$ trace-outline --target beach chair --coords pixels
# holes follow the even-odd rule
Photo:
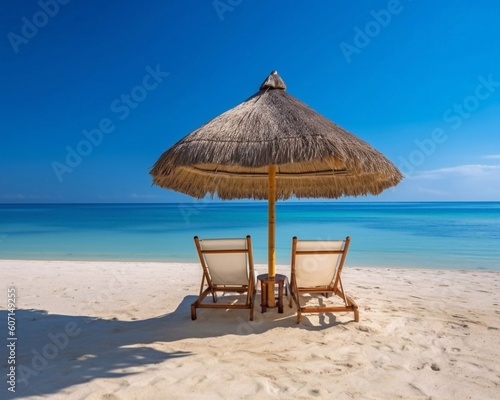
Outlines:
[[[201,240],[195,235],[194,240],[203,271],[202,281],[198,298],[191,306],[191,319],[196,321],[196,308],[241,309],[250,309],[250,315],[249,320],[253,321],[253,308],[256,289],[252,251],[250,237],[234,239],[207,239]],[[233,297],[230,302],[217,303],[218,299],[217,292],[246,294],[244,302],[239,299],[235,302]],[[213,303],[202,302],[209,293],[212,297]]]
[[[354,312],[354,321],[359,322],[358,306],[352,299],[345,294],[341,278],[341,274],[350,242],[349,236],[344,240],[299,240],[295,236],[292,241],[291,282],[291,289],[290,308],[294,299],[297,309],[297,323],[300,323],[302,313],[343,312]],[[327,297],[331,293],[341,298],[343,305],[326,305],[320,298],[319,305],[305,305],[305,298],[300,299],[302,294],[322,294]]]

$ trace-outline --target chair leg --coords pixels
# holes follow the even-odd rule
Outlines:
[[[296,303],[297,309],[297,319],[296,323],[299,324],[301,320],[301,311],[300,298],[300,294],[298,290],[298,289],[293,293],[294,295],[294,299]]]
[[[289,284],[289,287],[288,287],[290,295],[289,300],[289,305],[291,309],[293,306],[293,302],[296,302],[297,304],[296,292],[293,288],[293,285]]]
[[[256,287],[254,287],[252,291],[252,293],[250,301],[250,315],[249,320],[252,321],[253,321],[254,317],[254,305],[256,293]]]
[[[349,296],[345,296],[346,301],[348,306],[352,307],[354,314],[354,320],[355,322],[359,322],[359,309],[357,303]]]
[[[352,299],[348,298],[350,303],[353,308],[354,316],[354,320],[355,322],[359,322],[359,309],[357,305]]]
[[[196,306],[194,302],[191,306],[191,318],[193,321],[197,319],[196,310]]]

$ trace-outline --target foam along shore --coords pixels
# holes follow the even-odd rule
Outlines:
[[[9,288],[15,288],[16,380],[15,397],[63,399],[152,399],[169,397],[175,399],[292,398],[435,399],[496,399],[500,390],[500,272],[371,268],[345,267],[343,275],[345,289],[360,305],[360,323],[354,323],[352,313],[305,314],[300,325],[296,325],[295,310],[286,306],[284,314],[278,314],[276,309],[260,314],[260,294],[256,299],[255,320],[249,323],[247,310],[200,310],[196,321],[191,321],[189,307],[198,294],[202,268],[197,264],[116,262],[21,261],[0,260],[2,303],[0,307],[2,336],[7,334],[7,295]],[[8,354],[2,350],[1,373],[4,379],[9,370]],[[14,398],[3,378],[0,398]],[[289,267],[279,265],[278,272],[289,274]],[[267,267],[257,264],[257,272],[264,272]]]

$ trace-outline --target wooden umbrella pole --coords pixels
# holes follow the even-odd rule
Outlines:
[[[269,166],[268,191],[268,277],[269,281],[268,288],[268,307],[275,307],[274,283],[275,273],[276,275],[275,252],[275,214],[276,192],[276,166],[274,165]]]

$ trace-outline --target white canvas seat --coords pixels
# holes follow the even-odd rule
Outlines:
[[[253,308],[255,292],[255,278],[250,235],[245,238],[215,239],[201,239],[194,237],[195,244],[203,271],[202,281],[198,298],[191,306],[191,316],[194,321],[197,317],[196,312],[197,308],[245,309],[250,309],[250,320],[253,320]],[[217,292],[232,292],[246,295],[244,302],[240,301],[228,303],[217,303],[218,299]],[[202,302],[208,294],[212,295],[213,303]]]
[[[291,289],[290,307],[293,299],[297,306],[297,323],[300,322],[302,313],[309,312],[337,312],[346,311],[353,312],[355,321],[359,321],[358,305],[344,292],[341,278],[341,274],[350,242],[349,236],[344,240],[299,240],[295,236],[292,241]],[[313,294],[323,294],[327,296],[331,293],[341,298],[345,305],[323,305],[305,306],[303,298],[301,301],[301,295],[306,293]]]

